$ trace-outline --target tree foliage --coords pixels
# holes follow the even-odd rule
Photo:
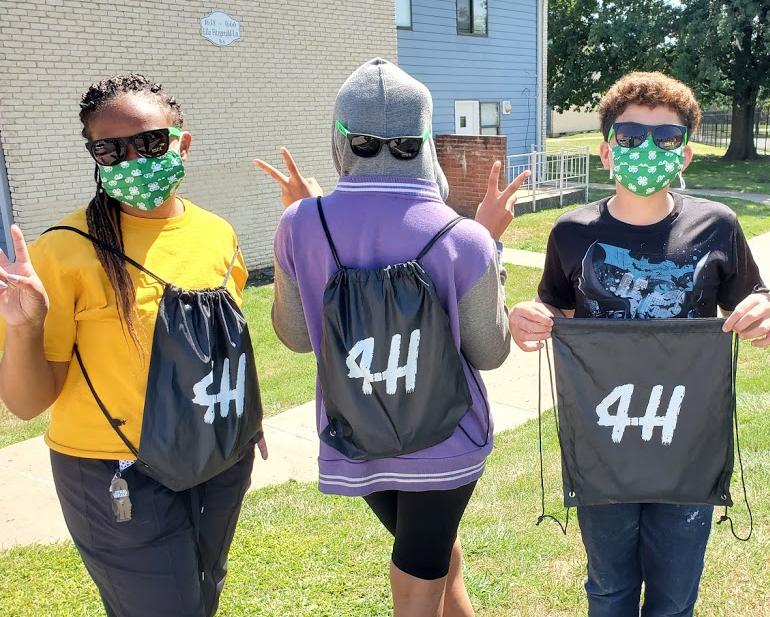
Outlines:
[[[637,70],[670,72],[681,9],[664,0],[549,0],[548,96],[550,105],[560,111],[574,107],[590,107],[598,103],[601,96],[614,82],[626,73]]]
[[[703,102],[710,103],[721,94],[731,100],[733,114],[732,136],[726,159],[748,159],[758,157],[753,141],[752,124],[760,93],[770,85],[770,0],[689,0],[683,14],[687,26],[683,31],[673,66],[676,74],[692,85]]]
[[[593,107],[605,91],[622,75],[635,70],[651,71],[658,70],[681,79],[693,88],[702,104],[729,104],[733,112],[732,135],[726,158],[744,159],[757,157],[752,136],[752,121],[757,104],[770,88],[770,0],[591,0],[549,0],[549,26],[548,89],[549,103],[558,111],[574,107]]]

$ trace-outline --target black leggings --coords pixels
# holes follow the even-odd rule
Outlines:
[[[456,489],[444,491],[411,492],[390,490],[373,493],[364,497],[365,501],[387,529],[395,538],[392,555],[393,564],[407,574],[425,580],[435,580],[448,575],[452,548],[457,536],[458,526],[476,485],[475,481]]]

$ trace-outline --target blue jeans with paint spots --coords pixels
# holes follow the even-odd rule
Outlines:
[[[693,615],[704,564],[704,557],[712,522],[713,506],[696,505],[646,504],[613,504],[607,505],[578,507],[578,518],[588,559],[586,589],[589,606],[589,617],[639,617],[642,582],[645,588],[641,617],[689,617]]]

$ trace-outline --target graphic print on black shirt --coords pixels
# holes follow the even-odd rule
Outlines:
[[[652,319],[663,318],[704,318],[717,316],[717,307],[730,311],[751,293],[764,288],[759,272],[734,212],[723,204],[685,195],[673,194],[674,206],[672,212],[658,223],[644,226],[631,225],[614,218],[608,210],[608,198],[568,211],[557,220],[549,238],[543,275],[538,290],[539,298],[545,303],[564,310],[575,310],[574,316],[580,318]]]
[[[702,281],[711,251],[706,252],[702,257],[696,254],[682,259],[677,263],[667,256],[659,256],[636,254],[630,250],[596,241],[590,246],[583,259],[578,286],[586,300],[589,317],[597,317],[629,319],[671,318],[679,316],[700,317],[696,301],[703,295]]]

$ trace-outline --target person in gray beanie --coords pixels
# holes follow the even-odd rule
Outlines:
[[[319,489],[325,493],[363,498],[394,538],[390,574],[395,617],[469,617],[474,613],[462,577],[462,550],[456,531],[492,448],[493,429],[487,396],[479,371],[498,368],[508,355],[510,346],[499,238],[511,222],[515,191],[530,172],[525,172],[503,191],[498,191],[499,161],[492,168],[487,195],[478,209],[476,222],[458,218],[445,203],[449,187],[437,159],[431,131],[432,99],[427,88],[390,62],[377,58],[356,69],[338,92],[332,124],[332,157],[341,178],[335,190],[321,200],[321,191],[315,180],[303,178],[286,149],[281,151],[289,170],[288,177],[262,161],[254,161],[281,185],[286,208],[275,236],[275,297],[272,323],[280,339],[295,352],[315,352],[320,366],[316,400],[317,426],[321,439],[319,459]],[[457,391],[466,393],[457,421],[437,443],[387,456],[375,456],[349,448],[336,433],[334,402],[348,387],[364,409],[374,397],[386,407],[389,401],[414,401],[427,392]],[[421,346],[412,333],[409,356],[415,351],[409,390],[409,357],[404,367],[396,367],[399,335],[394,336],[386,372],[369,371],[375,349],[375,363],[382,363],[382,332],[387,332],[387,320],[369,316],[377,301],[365,308],[349,305],[336,314],[329,302],[337,280],[355,297],[356,272],[368,272],[378,291],[389,286],[375,281],[397,280],[405,265],[419,262],[418,272],[435,287],[435,303],[441,307],[450,352],[437,359],[435,344]],[[346,347],[334,358],[328,345],[331,313],[335,324],[359,314],[359,329],[381,333],[356,343],[345,361]],[[427,412],[438,424],[451,412],[429,399],[415,409],[415,413]],[[457,378],[449,379],[442,363],[451,354],[457,355]],[[330,365],[342,360],[344,372],[330,391]],[[369,340],[369,366],[364,351],[357,365],[356,349],[365,349]],[[350,404],[342,411],[354,418],[362,414]],[[431,324],[423,323],[422,342]]]

